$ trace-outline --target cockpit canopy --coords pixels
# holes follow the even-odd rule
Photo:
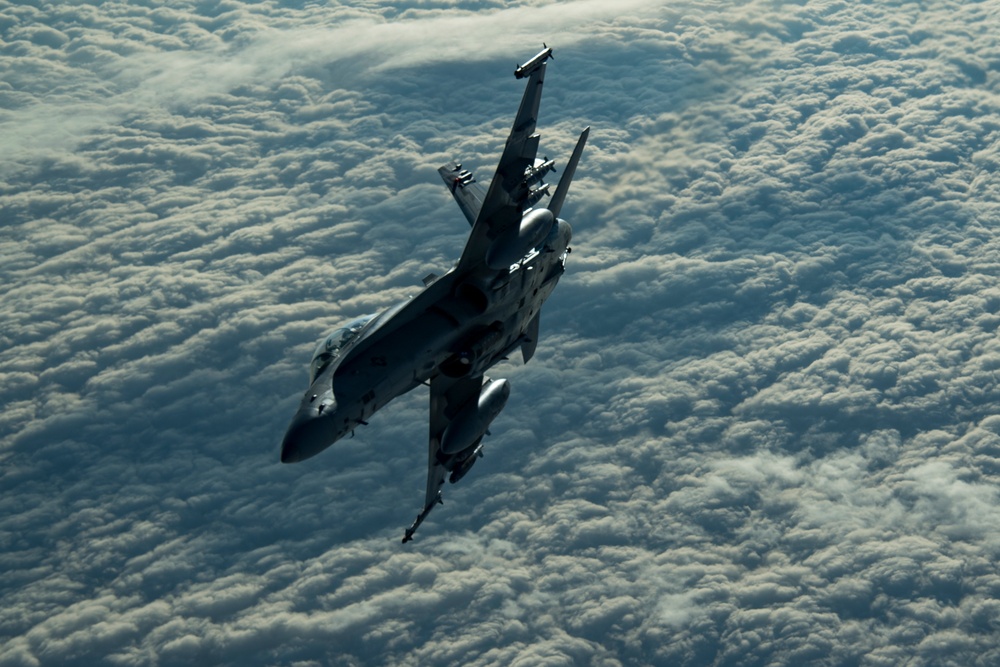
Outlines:
[[[329,333],[317,346],[314,352],[310,366],[310,384],[314,381],[330,363],[338,357],[343,349],[357,337],[369,322],[375,318],[377,314],[370,314],[355,319]]]

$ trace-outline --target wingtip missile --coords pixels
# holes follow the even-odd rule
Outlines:
[[[543,43],[543,50],[533,57],[523,65],[520,65],[515,69],[514,74],[517,79],[521,79],[528,76],[539,67],[548,59],[554,57],[552,48]]]
[[[402,539],[402,543],[405,544],[412,540],[414,534],[423,521],[431,511],[436,504],[443,504],[443,499],[441,493],[439,491],[434,501],[428,504],[418,515],[412,525],[405,530],[404,535]]]

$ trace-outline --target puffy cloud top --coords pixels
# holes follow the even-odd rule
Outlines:
[[[0,309],[0,665],[538,665],[1000,665],[1000,494],[1000,246],[996,232],[1000,198],[1000,53],[994,3],[776,3],[414,2],[403,5],[216,2],[27,5],[0,0]],[[382,410],[367,428],[304,465],[279,466],[276,445],[305,385],[307,354],[327,328],[417,293],[422,275],[448,269],[469,229],[435,174],[437,165],[456,157],[489,179],[522,90],[509,73],[544,41],[556,48],[542,105],[542,152],[565,159],[580,127],[595,126],[565,211],[576,232],[569,270],[544,310],[542,341],[530,365],[503,367],[515,389],[480,462],[404,549],[397,540],[423,500],[427,396],[418,390]]]

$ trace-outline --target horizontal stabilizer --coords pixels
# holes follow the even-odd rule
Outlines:
[[[565,168],[558,186],[549,203],[548,208],[552,213],[554,217],[558,217],[567,194],[577,166],[582,155],[583,149],[589,135],[590,127],[587,127],[581,134],[569,162]]]

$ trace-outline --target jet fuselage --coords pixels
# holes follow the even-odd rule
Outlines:
[[[311,458],[354,430],[390,401],[424,383],[428,388],[427,475],[422,509],[404,533],[403,543],[409,542],[434,507],[442,502],[443,483],[460,481],[483,454],[483,440],[512,392],[508,379],[486,377],[487,371],[519,347],[525,363],[533,356],[539,339],[540,311],[564,271],[571,237],[571,226],[559,217],[591,129],[583,129],[553,192],[543,178],[555,170],[555,161],[538,155],[540,137],[536,128],[547,63],[553,56],[551,47],[544,49],[515,70],[515,77],[525,80],[524,93],[488,189],[457,161],[438,167],[440,177],[472,228],[456,265],[442,277],[426,276],[423,290],[417,296],[376,315],[360,317],[331,332],[315,349],[310,369],[310,384],[280,446],[283,463]]]
[[[557,219],[543,242],[508,268],[494,270],[484,266],[462,276],[455,269],[430,283],[418,296],[372,318],[313,380],[287,430],[281,446],[281,461],[294,463],[314,456],[353,430],[391,400],[428,381],[438,371],[450,377],[478,376],[521,346],[525,361],[532,355],[537,339],[537,315],[564,271],[571,235],[570,224]]]

